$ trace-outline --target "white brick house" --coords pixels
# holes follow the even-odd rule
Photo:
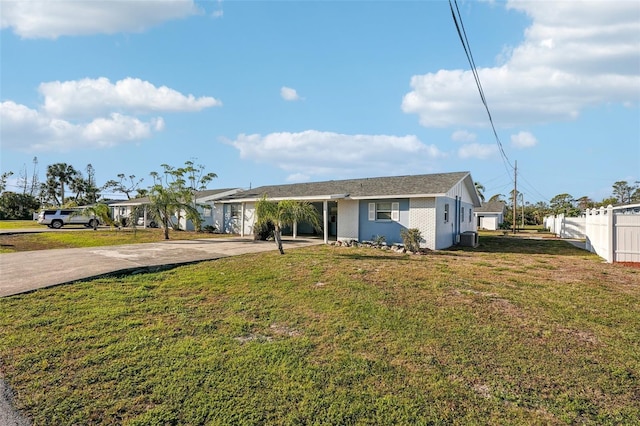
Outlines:
[[[196,209],[199,211],[203,222],[203,226],[212,226],[219,230],[223,229],[223,205],[216,202],[219,198],[233,194],[241,190],[238,188],[227,188],[223,189],[209,189],[195,192]],[[149,205],[149,197],[143,197],[134,199],[111,203],[112,218],[118,222],[122,219],[131,220],[136,220],[136,224],[146,228],[148,226],[155,227],[161,224],[155,224],[151,218],[147,216],[146,205]],[[178,225],[180,229],[190,231],[195,229],[191,221],[186,219],[184,211],[180,213],[180,219],[174,216],[171,220]],[[142,217],[134,219],[130,217],[133,209],[138,206],[142,206]]]
[[[474,212],[481,204],[469,171],[449,173],[368,178],[267,186],[239,192],[217,200],[224,205],[224,217],[223,232],[232,232],[251,236],[255,222],[254,207],[256,202],[265,195],[271,200],[276,201],[287,199],[308,201],[315,206],[322,218],[324,240],[353,240],[364,241],[383,236],[387,243],[401,242],[400,230],[415,228],[419,229],[423,238],[422,246],[431,249],[443,249],[458,243],[460,234],[469,231],[476,231]],[[297,224],[290,232],[293,236],[314,231],[306,224]]]

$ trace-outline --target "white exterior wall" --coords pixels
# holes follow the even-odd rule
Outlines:
[[[435,202],[436,208],[436,215],[435,224],[436,228],[435,239],[435,250],[444,249],[450,247],[455,244],[453,233],[455,228],[454,219],[455,221],[455,199],[453,199],[442,197],[438,197]],[[445,204],[449,204],[449,217],[447,222],[444,221]]]
[[[463,201],[461,206],[464,210],[463,215],[460,220],[460,233],[471,231],[477,231],[477,226],[475,217],[473,204]]]
[[[446,193],[446,196],[452,199],[456,199],[456,196],[460,198],[462,202],[468,204],[473,205],[473,201],[469,193],[469,192],[464,184],[464,180],[459,182]]]
[[[422,236],[421,247],[435,250],[437,245],[436,242],[436,204],[434,198],[410,198],[409,221],[409,228],[415,228],[419,230]]]
[[[344,241],[359,240],[359,200],[348,200],[344,199],[342,200],[338,200],[337,204],[338,208],[337,221],[337,241]]]
[[[254,227],[256,219],[255,210],[255,203],[251,202],[247,202],[242,204],[241,220],[243,221],[244,227],[241,233],[245,236],[252,236],[254,231]]]
[[[217,203],[213,205],[212,214],[212,220],[211,225],[215,227],[217,232],[224,232],[223,225],[223,210],[224,204]]]
[[[481,229],[492,230],[497,230],[498,228],[498,217],[494,216],[480,216],[480,227]]]

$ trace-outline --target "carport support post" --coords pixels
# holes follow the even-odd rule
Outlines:
[[[297,237],[297,222],[294,222],[293,225],[293,238],[296,239]]]
[[[328,245],[328,237],[329,233],[328,226],[328,201],[324,199],[323,204],[323,223],[324,243]]]
[[[245,209],[245,204],[247,204],[243,202],[241,205],[241,229],[240,233],[241,237],[244,237],[245,219],[245,213],[244,215]]]
[[[147,223],[147,207],[145,204],[143,207],[143,229],[146,229]],[[136,220],[135,218],[136,222],[137,222],[137,217]],[[137,223],[136,224],[137,226]]]

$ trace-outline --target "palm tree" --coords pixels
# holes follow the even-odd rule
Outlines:
[[[55,188],[59,184],[61,197],[60,201],[60,205],[64,205],[65,201],[65,183],[69,183],[80,174],[72,166],[65,163],[57,163],[47,166],[47,184]]]
[[[181,191],[176,191],[171,188],[165,187],[159,184],[155,184],[149,191],[149,204],[147,205],[148,213],[157,223],[161,223],[164,229],[164,239],[169,240],[169,227],[173,225],[171,217],[184,210],[188,216],[192,217],[200,213],[188,202],[183,201]],[[134,218],[138,217],[141,206],[134,209],[132,216]]]
[[[474,182],[475,188],[478,195],[482,202],[484,203],[485,199],[484,193],[485,189],[485,188],[482,184],[478,182]]]
[[[97,230],[98,223],[101,222],[112,226],[115,224],[110,215],[110,210],[107,205],[102,203],[98,203],[91,206],[87,206],[82,210],[81,214],[94,218],[89,222],[92,224],[94,231]]]
[[[317,211],[310,202],[289,200],[282,200],[278,202],[269,201],[265,194],[256,204],[255,208],[257,219],[256,226],[261,226],[269,222],[273,223],[274,227],[274,238],[280,254],[284,254],[281,235],[282,228],[286,226],[292,226],[296,223],[303,222],[308,222],[317,230],[321,230],[320,222]]]
[[[489,199],[489,203],[495,202],[502,201],[503,194],[495,194]]]

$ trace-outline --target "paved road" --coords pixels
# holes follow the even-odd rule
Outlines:
[[[137,244],[88,248],[43,250],[0,254],[0,298],[52,286],[117,272],[144,270],[216,259],[235,255],[277,250],[273,241],[255,241],[249,238],[217,238],[215,239],[183,240],[171,240],[155,243]],[[298,238],[283,241],[285,250],[324,243],[321,239],[308,239]]]

